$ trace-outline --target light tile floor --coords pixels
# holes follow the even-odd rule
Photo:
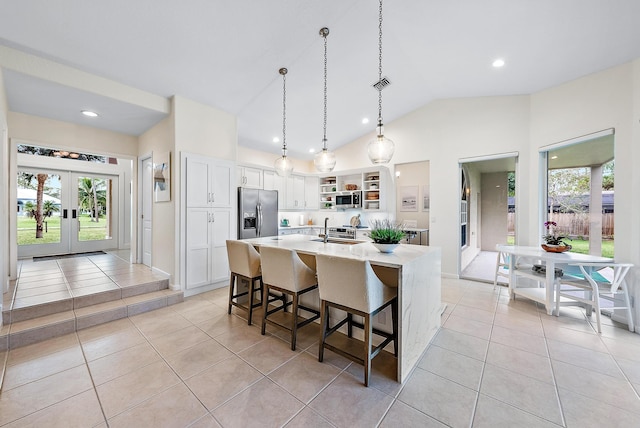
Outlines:
[[[509,301],[506,288],[471,281],[443,279],[442,296],[448,306],[442,317],[443,325],[409,379],[402,385],[393,381],[395,360],[384,353],[375,359],[371,387],[362,386],[363,368],[330,352],[323,363],[317,363],[317,324],[301,329],[298,350],[291,352],[284,332],[274,329],[263,337],[256,325],[247,326],[242,313],[226,315],[226,288],[185,299],[183,303],[99,326],[37,344],[9,351],[4,387],[0,397],[0,426],[165,427],[242,427],[265,426],[312,427],[470,427],[591,427],[595,426],[640,427],[640,337],[607,319],[600,336],[579,309],[563,308],[560,317],[549,316],[535,303],[524,300]]]

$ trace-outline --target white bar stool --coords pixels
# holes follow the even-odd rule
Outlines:
[[[364,385],[369,386],[371,367],[371,360],[386,346],[392,341],[394,342],[394,355],[398,356],[398,344],[397,339],[398,325],[397,321],[398,317],[397,288],[386,285],[378,278],[367,260],[350,259],[323,255],[316,255],[319,292],[321,301],[321,325],[322,329],[318,360],[322,362],[325,348],[345,357],[364,365]],[[346,323],[348,330],[348,337],[352,338],[352,325],[364,329],[364,353],[350,353],[327,342],[328,337],[333,334]],[[392,307],[392,334],[373,328],[372,323],[372,317],[388,306]],[[329,328],[329,311],[331,307],[347,312],[347,316],[333,327]],[[380,335],[385,338],[379,345],[372,348],[372,334]],[[353,315],[363,316],[363,324],[353,321]]]
[[[227,252],[230,270],[229,298],[228,303],[228,313],[231,314],[232,306],[235,306],[248,312],[248,325],[251,325],[253,309],[261,306],[261,302],[255,303],[254,296],[256,291],[262,291],[263,287],[261,268],[261,260],[260,255],[256,249],[250,244],[239,240],[226,240]],[[249,285],[248,291],[238,292],[239,288],[239,278],[248,281]],[[247,307],[239,303],[236,299],[247,295],[249,296],[249,302]]]
[[[308,307],[299,303],[299,296],[318,288],[316,276],[316,272],[305,264],[295,251],[276,247],[262,246],[260,250],[262,262],[263,288],[263,307],[262,334],[265,334],[267,324],[282,328],[289,331],[291,335],[291,349],[296,350],[296,338],[298,329],[316,320],[321,316],[318,309]],[[283,294],[284,298],[283,304],[269,310],[268,305],[268,295],[273,289]],[[285,319],[280,322],[276,321],[270,316],[280,311],[286,317],[290,315],[290,319]],[[306,319],[299,316],[299,308],[314,314],[310,318]],[[285,311],[288,306],[293,306],[290,314]],[[288,303],[287,295],[292,296],[292,301]]]

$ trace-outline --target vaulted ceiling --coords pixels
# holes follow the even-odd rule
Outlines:
[[[277,69],[287,66],[287,140],[291,156],[310,159],[309,149],[322,147],[322,102],[323,42],[318,32],[321,27],[328,26],[328,135],[330,148],[336,148],[374,130],[377,113],[377,94],[371,85],[377,81],[378,2],[374,0],[183,0],[113,0],[102,2],[79,0],[2,1],[0,17],[0,44],[166,98],[176,94],[223,110],[238,116],[239,145],[278,154],[280,145],[272,140],[282,136],[282,79]],[[383,69],[391,84],[383,90],[383,116],[387,123],[438,98],[530,94],[640,57],[640,2],[633,0],[455,0],[388,0],[384,3]],[[97,94],[82,87],[13,69],[1,60],[10,110],[139,135],[166,114],[115,95]],[[100,117],[90,122],[78,114],[84,107],[98,110]],[[499,57],[507,63],[501,68],[492,68],[492,62]]]

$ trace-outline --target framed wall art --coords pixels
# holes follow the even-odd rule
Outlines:
[[[153,171],[153,184],[154,198],[155,202],[169,202],[171,197],[170,164],[170,152],[153,153],[153,162],[154,166]]]
[[[419,186],[401,186],[400,188],[401,204],[400,211],[408,211],[406,212],[414,211],[418,211],[418,194]]]

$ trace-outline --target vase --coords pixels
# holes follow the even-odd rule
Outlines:
[[[573,247],[570,245],[560,245],[546,244],[542,244],[541,246],[544,250],[548,252],[561,253],[567,251],[568,251]]]
[[[375,243],[376,242],[372,243],[378,250],[379,251],[383,253],[391,253],[400,245],[398,244],[389,244]]]

